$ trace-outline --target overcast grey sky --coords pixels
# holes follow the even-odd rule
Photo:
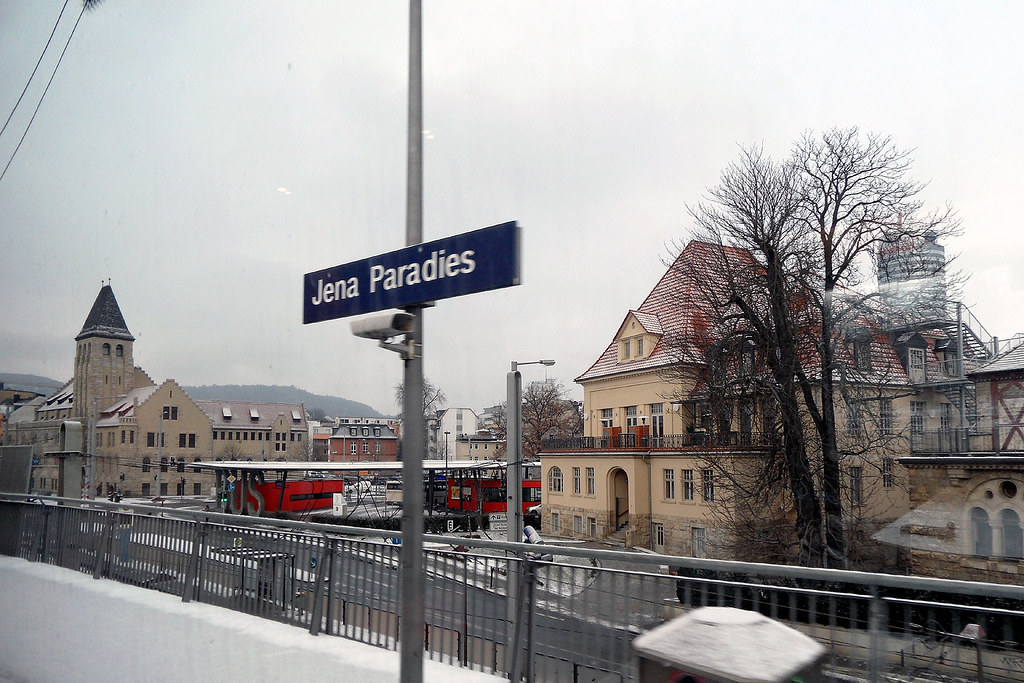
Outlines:
[[[966,234],[949,248],[971,276],[964,300],[994,335],[1024,331],[1024,249],[1019,206],[1024,149],[1023,3],[1013,2],[665,2],[424,0],[425,241],[516,219],[523,228],[523,285],[444,301],[427,312],[425,371],[455,405],[479,408],[502,400],[509,360],[557,359],[548,374],[570,385],[601,353],[629,308],[638,306],[662,273],[670,244],[688,236],[687,204],[696,204],[743,145],[759,144],[780,158],[803,131],[850,126],[891,135],[901,147],[914,148],[914,178],[929,182],[925,198],[931,208],[949,202],[959,211]],[[260,0],[151,3],[106,0],[82,19],[28,136],[0,185],[0,370],[71,378],[75,337],[103,281],[109,277],[135,342],[136,361],[158,382],[287,384],[361,401],[393,414],[393,387],[402,379],[400,358],[350,334],[346,319],[302,326],[302,274],[404,247],[408,2],[397,0],[279,3]],[[7,119],[61,10],[62,0],[0,1],[0,114]],[[0,169],[7,163],[81,6],[71,0],[52,52],[0,142]],[[540,366],[523,369],[526,382],[545,376]]]

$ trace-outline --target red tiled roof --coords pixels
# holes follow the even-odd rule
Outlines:
[[[711,341],[716,317],[710,297],[730,291],[728,276],[746,269],[761,269],[749,250],[697,241],[690,241],[638,308],[627,313],[615,336],[594,364],[574,381],[581,382],[627,373],[664,368],[682,360],[697,364],[705,363],[704,352]],[[868,330],[871,337],[871,370],[859,375],[854,381],[903,384],[907,382],[907,377],[896,352],[886,335],[874,322],[863,319],[857,321],[856,328]],[[660,335],[660,339],[648,357],[619,362],[617,338],[630,315],[634,316],[647,332]],[[805,373],[813,377],[821,374],[817,354],[817,337],[814,330],[805,328],[800,336]],[[852,355],[845,344],[836,344],[836,359],[853,368]]]
[[[709,340],[707,334],[712,326],[711,317],[706,311],[708,292],[724,289],[726,268],[717,266],[723,259],[737,266],[757,266],[748,250],[691,240],[686,246],[639,307],[627,313],[624,323],[631,313],[649,333],[662,335],[659,341],[648,357],[619,362],[616,338],[612,340],[594,364],[574,381],[580,382],[617,374],[665,367],[679,361],[681,356],[695,363],[703,362],[703,350]]]

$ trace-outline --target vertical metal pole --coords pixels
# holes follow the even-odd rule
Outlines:
[[[522,412],[522,398],[521,375],[517,370],[517,364],[514,360],[507,375],[506,440],[506,494],[507,540],[514,543],[522,542]],[[507,625],[506,666],[511,680],[519,682],[521,659],[518,655],[519,648],[516,635],[518,585],[519,579],[519,567],[517,558],[510,556],[507,560],[506,605]]]
[[[423,521],[424,502],[422,478],[425,437],[425,425],[423,411],[423,306],[406,309],[415,316],[414,330],[405,337],[412,352],[404,361],[403,440],[403,486],[401,567],[399,579],[401,606],[399,635],[400,645],[400,676],[402,683],[420,683],[423,678],[424,602],[425,582],[423,571]],[[422,13],[421,0],[410,0],[409,39],[409,72],[408,95],[406,243],[410,246],[423,242],[422,67]]]
[[[153,497],[160,497],[161,493],[162,480],[161,476],[162,468],[162,443],[163,439],[162,418],[163,411],[162,407],[158,407],[160,411],[158,421],[157,448],[157,464],[156,487],[156,495]]]

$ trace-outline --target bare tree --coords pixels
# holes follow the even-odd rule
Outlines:
[[[578,435],[582,430],[582,417],[576,405],[568,397],[563,383],[549,380],[544,382],[532,382],[523,393],[522,417],[523,421],[523,458],[533,458],[541,449],[543,440],[547,438],[560,438]]]
[[[781,464],[766,458],[748,480],[737,473],[732,483],[737,499],[759,481],[777,482],[783,474],[795,512],[795,527],[801,565],[819,565],[823,551],[821,503],[806,446],[797,379],[801,369],[799,336],[803,311],[792,304],[803,295],[791,274],[806,268],[807,241],[795,228],[799,203],[792,168],[766,159],[759,149],[748,149],[722,173],[720,184],[709,191],[709,199],[691,211],[700,235],[710,244],[706,256],[712,264],[695,264],[710,271],[683,274],[696,288],[693,303],[713,326],[705,340],[683,340],[687,345],[695,342],[705,355],[696,365],[680,364],[682,373],[699,372],[697,379],[706,386],[713,416],[723,416],[742,392],[754,392],[772,404],[781,442]],[[750,362],[757,363],[762,371],[739,371],[747,345],[751,351]]]
[[[958,234],[959,222],[951,208],[924,215],[920,195],[925,186],[910,179],[911,159],[908,151],[898,148],[889,137],[860,133],[856,128],[828,130],[818,138],[808,133],[796,144],[791,161],[799,192],[798,219],[814,244],[814,268],[804,285],[820,321],[817,353],[820,371],[816,379],[801,373],[801,387],[820,440],[823,469],[823,494],[829,567],[844,567],[846,559],[839,449],[836,422],[837,376],[844,362],[837,354],[843,331],[863,310],[864,297],[850,296],[841,301],[836,291],[854,292],[869,280],[870,273],[865,271],[881,248],[914,244],[924,239]],[[935,266],[945,270],[945,262]]]
[[[752,399],[772,408],[772,419],[765,421],[765,432],[777,431],[783,466],[771,459],[730,475],[737,494],[762,503],[776,496],[779,477],[785,475],[794,509],[800,563],[844,568],[847,560],[840,443],[836,420],[836,405],[863,403],[862,387],[874,387],[878,405],[891,383],[880,371],[858,372],[849,350],[851,330],[862,329],[876,294],[857,295],[856,290],[870,281],[869,267],[880,250],[956,234],[959,225],[951,209],[922,216],[921,185],[909,180],[909,154],[895,147],[890,139],[849,130],[830,130],[818,138],[807,134],[796,144],[791,158],[782,164],[766,159],[759,148],[744,149],[738,162],[728,166],[706,200],[691,211],[699,237],[712,246],[712,273],[691,273],[688,279],[698,285],[699,303],[711,324],[702,345],[704,366],[680,364],[680,374],[698,375],[710,398],[723,406],[710,408],[725,428],[729,420],[724,408]],[[742,505],[729,514],[742,516]]]
[[[423,384],[423,394],[422,409],[425,422],[439,410],[444,408],[447,400],[444,392],[430,381],[429,379],[425,378]],[[399,384],[395,386],[395,400],[400,409],[404,404],[404,384]]]

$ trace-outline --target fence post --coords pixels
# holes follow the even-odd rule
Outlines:
[[[110,554],[110,549],[114,527],[116,523],[116,515],[109,513],[109,521],[103,533],[99,534],[94,545],[95,551],[95,563],[93,577],[95,579],[100,579],[103,574],[103,569],[104,557]]]
[[[871,599],[869,605],[869,634],[870,640],[869,663],[869,682],[878,683],[881,673],[881,663],[883,659],[882,647],[883,639],[883,630],[885,626],[884,601],[880,596],[877,585],[871,587]]]
[[[200,586],[197,580],[199,573],[199,566],[202,555],[202,550],[205,540],[207,522],[204,520],[196,523],[195,529],[192,542],[192,551],[183,586],[182,593],[182,601],[187,603],[191,601],[193,592],[198,593]]]
[[[330,564],[334,555],[336,540],[325,538],[322,547],[328,554],[327,558],[323,558],[323,550],[321,554],[321,560],[328,560],[319,562],[314,578],[314,584],[312,591],[313,606],[309,631],[311,635],[318,635],[322,627],[323,610],[325,598],[323,588],[326,579],[328,586],[328,593],[325,599],[329,599],[330,593],[329,587],[331,579]]]

